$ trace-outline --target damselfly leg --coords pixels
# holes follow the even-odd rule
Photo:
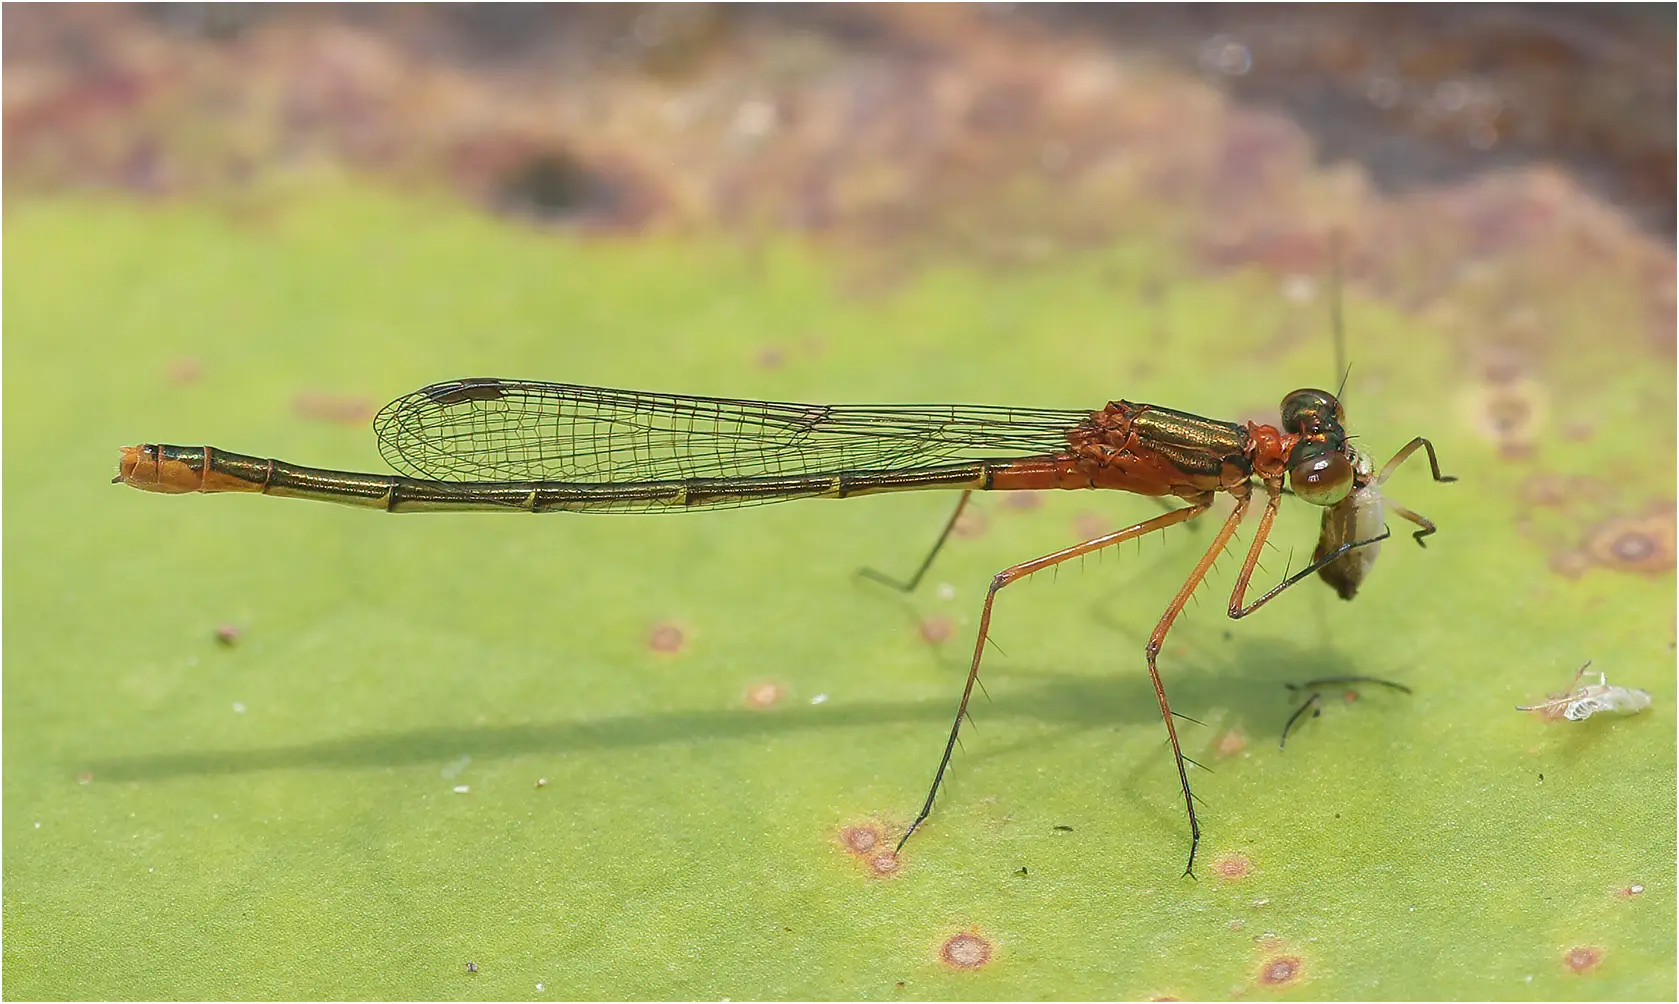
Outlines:
[[[918,586],[957,525],[971,497],[972,490],[963,490],[951,514],[933,545],[917,569],[907,581],[901,581],[870,567],[863,567],[858,570],[858,574],[903,593],[912,593]]]
[[[989,631],[995,597],[1001,589],[1036,572],[1152,532],[1195,519],[1211,508],[1211,494],[1184,507],[1032,560],[1008,567],[995,575],[983,605],[970,669],[947,742],[922,808],[896,846],[899,851],[930,814],[955,750],[979,671]],[[1191,761],[1183,754],[1172,712],[1156,662],[1168,632],[1194,592],[1237,531],[1252,497],[1245,483],[1231,490],[1237,503],[1153,629],[1145,648],[1146,662],[1173,753],[1190,824],[1191,845],[1184,875],[1191,876],[1201,834],[1187,766]],[[1272,527],[1281,495],[1281,483],[1267,484],[1268,496],[1260,523],[1233,588],[1228,613],[1233,618],[1244,617],[1348,551],[1374,543],[1380,538],[1346,542],[1323,558],[1287,578],[1250,604],[1245,602],[1249,583]]]

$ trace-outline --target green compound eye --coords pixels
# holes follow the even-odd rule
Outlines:
[[[1280,409],[1280,418],[1284,431],[1295,434],[1320,435],[1332,426],[1338,428],[1345,418],[1341,405],[1334,395],[1322,390],[1306,388],[1293,391],[1284,397]]]
[[[1298,497],[1317,506],[1331,506],[1343,500],[1352,490],[1354,479],[1354,470],[1348,459],[1341,452],[1321,450],[1304,450],[1297,447],[1291,461],[1289,475],[1291,488]]]

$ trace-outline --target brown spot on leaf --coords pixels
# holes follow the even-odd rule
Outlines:
[[[232,647],[240,640],[241,632],[237,626],[230,623],[219,624],[215,633],[216,641],[225,646]]]
[[[680,626],[670,622],[662,622],[653,626],[649,633],[647,644],[651,651],[663,653],[678,653],[685,647],[685,635]]]
[[[1241,728],[1237,727],[1225,732],[1218,741],[1216,748],[1218,755],[1225,757],[1235,756],[1243,752],[1246,748],[1247,738]]]
[[[747,707],[757,709],[766,709],[772,707],[781,701],[787,695],[787,688],[781,684],[773,682],[761,682],[749,686],[745,692],[744,699]]]
[[[1108,532],[1113,529],[1112,521],[1098,513],[1086,512],[1075,515],[1073,522],[1073,531],[1078,540],[1082,541],[1091,539]]]
[[[964,509],[954,526],[954,533],[959,537],[966,539],[972,539],[980,537],[987,531],[989,524],[989,518],[984,512],[971,505]]]
[[[182,386],[190,385],[198,381],[203,373],[203,365],[200,360],[190,357],[181,357],[171,361],[166,368],[166,377],[172,383]]]
[[[993,945],[974,930],[955,935],[944,942],[940,950],[940,957],[945,964],[953,968],[971,970],[980,968],[990,961]]]
[[[1301,977],[1303,966],[1302,960],[1297,956],[1285,955],[1268,959],[1262,964],[1259,976],[1259,982],[1267,986],[1281,986],[1295,984]]]
[[[884,840],[883,835],[877,827],[870,824],[843,827],[840,833],[841,842],[848,851],[857,854],[866,854],[876,849]]]
[[[78,774],[76,778],[77,783],[81,785],[86,785],[91,784],[94,779],[94,774],[89,771],[83,771]]]
[[[1613,570],[1649,574],[1661,573],[1673,569],[1675,564],[1675,526],[1672,504],[1650,506],[1642,516],[1610,519],[1587,533],[1583,550],[1597,565]]]
[[[1237,880],[1245,877],[1253,871],[1252,862],[1240,853],[1230,852],[1214,860],[1212,867],[1214,872],[1226,880]]]
[[[889,843],[889,838],[883,827],[873,822],[843,826],[839,832],[840,843],[849,854],[868,867],[870,874],[877,878],[891,878],[901,870],[901,862]]]
[[[1003,503],[1008,509],[1019,512],[1030,512],[1041,508],[1044,504],[1042,493],[1034,491],[1016,491],[1005,493]]]
[[[953,632],[953,623],[949,618],[941,617],[929,617],[921,620],[919,629],[922,639],[928,643],[936,645],[948,640]]]
[[[1589,946],[1577,946],[1571,948],[1565,953],[1564,962],[1571,971],[1577,974],[1582,974],[1597,968],[1602,962],[1603,953],[1600,948]]]
[[[1505,457],[1513,459],[1528,456],[1544,420],[1547,410],[1548,395],[1542,384],[1530,379],[1519,379],[1504,383],[1484,385],[1471,392],[1465,400],[1466,417],[1471,427],[1485,438],[1494,442]]]

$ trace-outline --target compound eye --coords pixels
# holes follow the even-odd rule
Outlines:
[[[1284,397],[1280,409],[1280,418],[1284,431],[1295,434],[1315,435],[1320,433],[1330,424],[1341,424],[1342,412],[1340,404],[1334,396],[1323,390],[1306,388],[1294,391]]]
[[[1289,475],[1291,488],[1298,497],[1316,506],[1332,506],[1344,499],[1353,488],[1354,472],[1350,462],[1341,452],[1329,451],[1310,453],[1298,456],[1292,462]]]

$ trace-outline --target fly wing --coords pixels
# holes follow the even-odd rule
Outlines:
[[[452,482],[515,481],[609,485],[711,478],[796,476],[865,471],[905,471],[977,459],[1008,459],[1066,453],[1068,431],[1089,418],[1091,412],[964,405],[814,405],[659,394],[539,382],[475,378],[434,384],[392,401],[373,420],[381,454],[392,468],[411,477]]]

